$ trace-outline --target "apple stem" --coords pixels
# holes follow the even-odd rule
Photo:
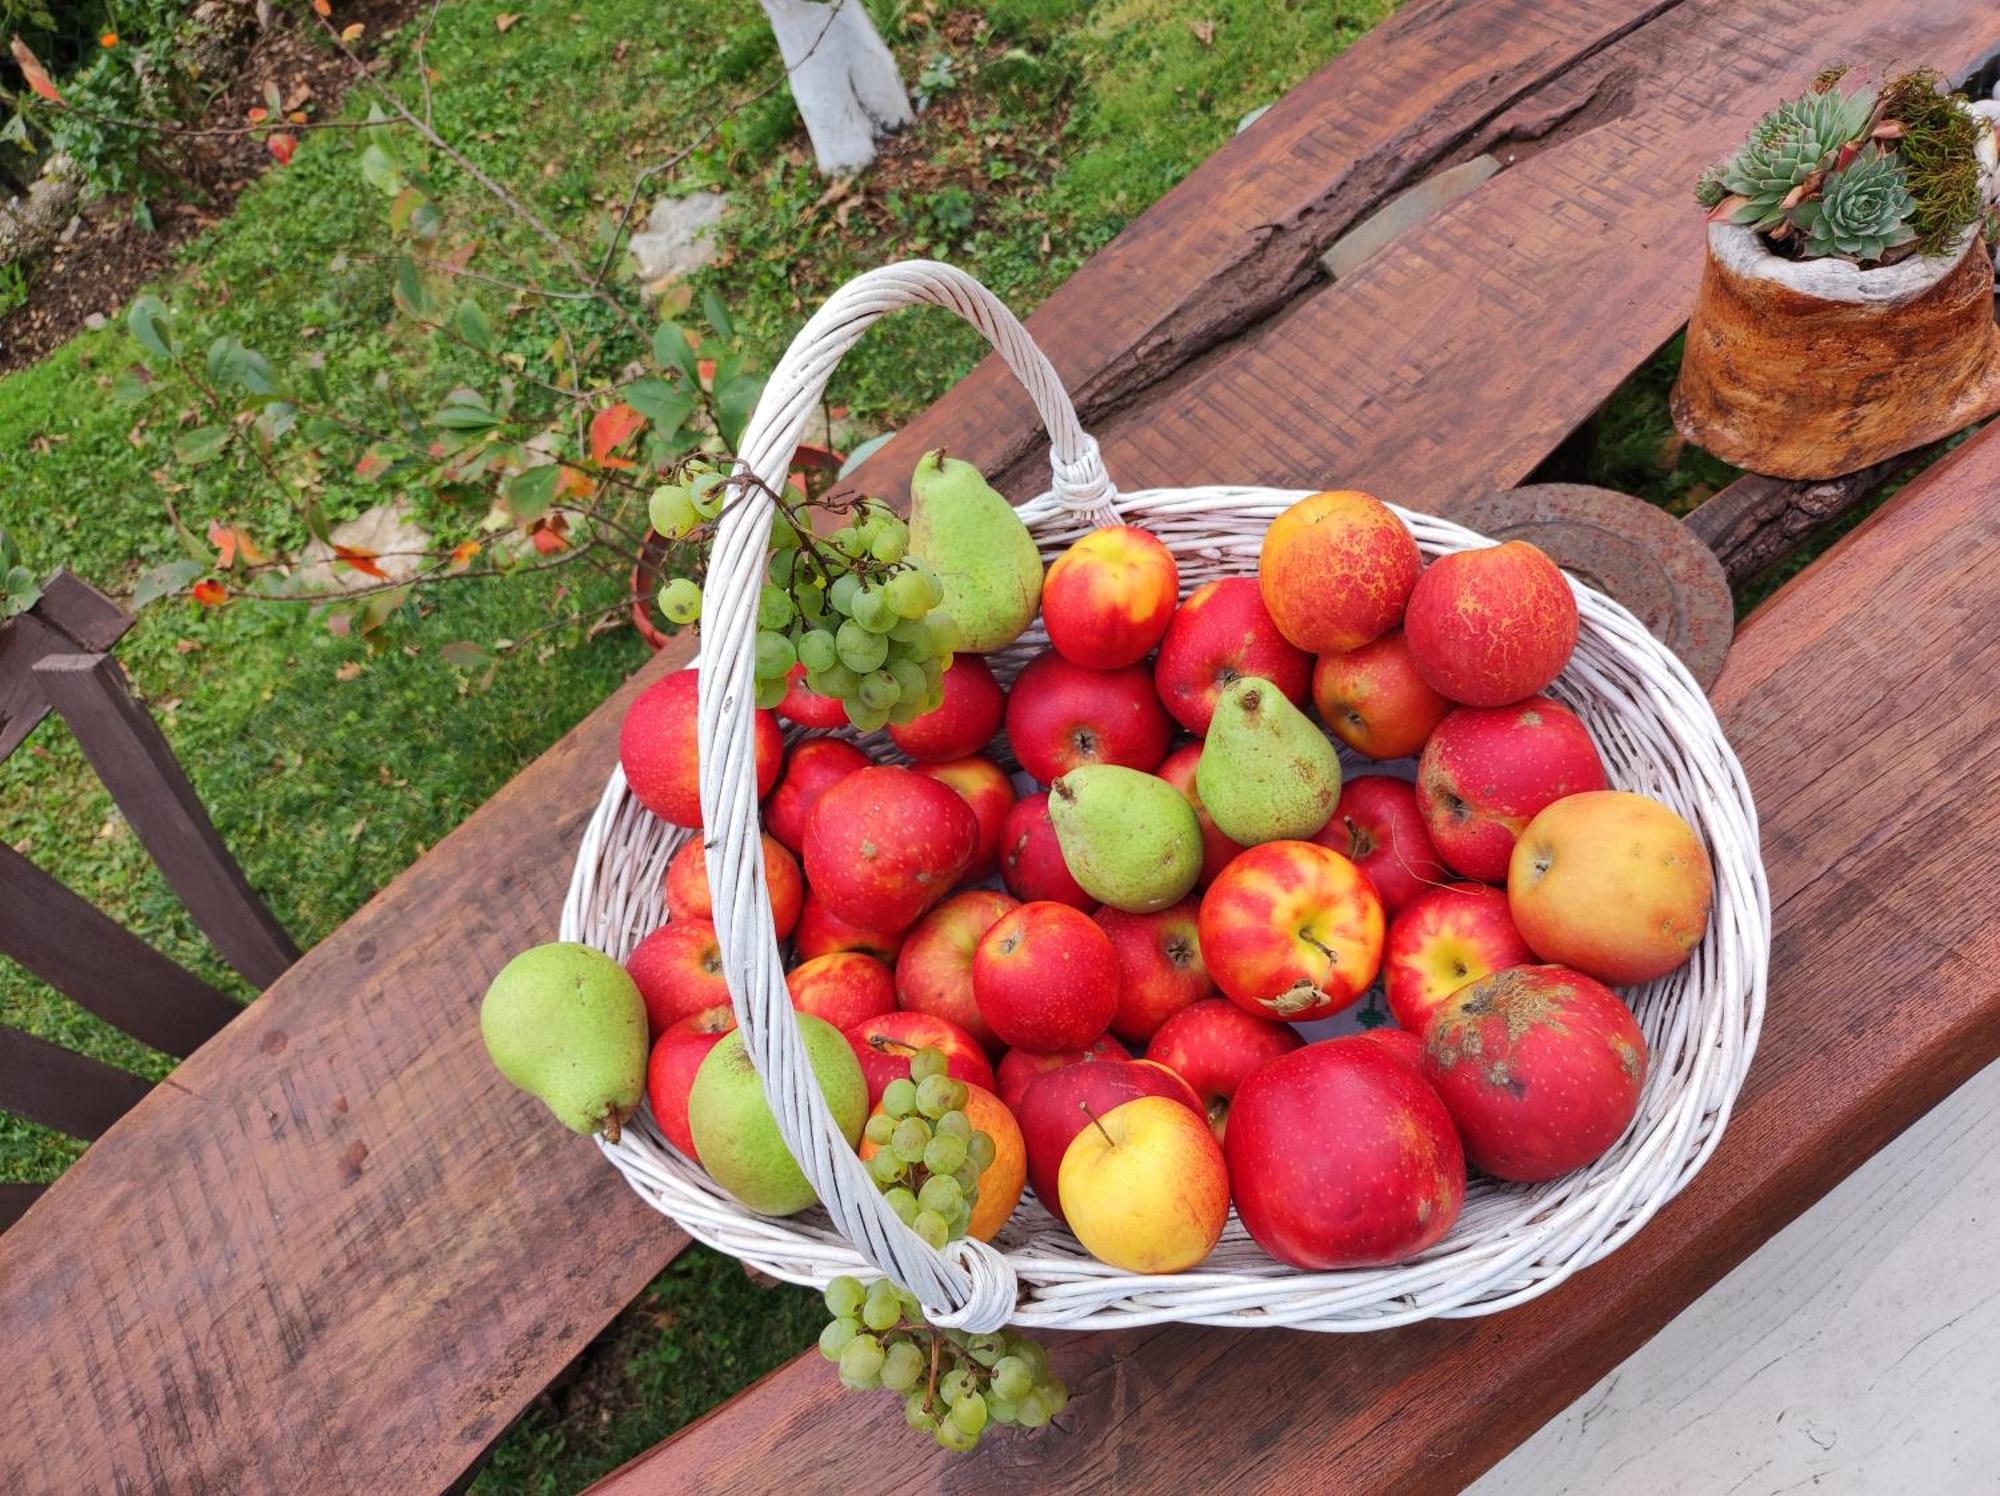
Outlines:
[[[1321,941],[1309,930],[1301,930],[1299,934],[1299,938],[1317,950],[1328,959],[1330,963],[1338,964],[1338,959],[1333,950]]]
[[[910,1055],[918,1053],[918,1046],[910,1043],[889,1037],[877,1035],[870,1037],[869,1044],[880,1052],[896,1051]]]
[[[1115,1148],[1115,1142],[1101,1121],[1085,1102],[1080,1101],[1078,1105],[1091,1122],[1103,1136],[1107,1144]]]

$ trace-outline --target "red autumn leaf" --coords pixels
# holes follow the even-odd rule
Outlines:
[[[18,35],[12,38],[11,52],[31,90],[43,98],[53,102],[62,102],[60,93],[34,54]]]
[[[480,552],[482,548],[481,543],[474,539],[465,539],[455,546],[450,554],[450,570],[455,572],[464,570]]]
[[[315,14],[323,18],[330,16],[331,12],[330,0],[312,0],[312,8]]]
[[[227,592],[221,582],[212,578],[206,578],[196,583],[191,590],[191,595],[197,603],[207,607],[221,606],[227,599]]]
[[[233,569],[237,548],[236,535],[232,528],[211,520],[207,532],[207,539],[218,548],[218,565],[225,570]]]
[[[364,28],[363,23],[355,22],[342,29],[340,39],[343,43],[350,44],[356,40],[363,34]]]
[[[712,359],[698,359],[697,364],[697,372],[699,381],[705,386],[712,386],[716,370],[716,361]]]
[[[563,464],[559,473],[554,497],[572,496],[587,499],[594,489],[591,478],[580,470]],[[622,461],[613,459],[606,466],[630,468],[634,465],[628,461]]]
[[[353,547],[335,543],[332,548],[338,561],[356,571],[378,579],[389,580],[388,573],[377,564],[375,551],[364,547]]]
[[[259,123],[268,117],[269,111],[263,106],[257,105],[249,108],[246,112],[246,118],[251,124]]]
[[[279,132],[267,137],[267,147],[271,155],[282,165],[290,164],[297,146],[296,137],[289,133]]]
[[[568,548],[570,543],[565,537],[568,526],[567,517],[560,512],[537,519],[530,527],[530,540],[538,554],[549,555]]]
[[[601,465],[629,469],[635,465],[629,460],[612,458],[611,454],[624,445],[645,426],[645,417],[631,405],[621,402],[599,410],[592,418],[589,431],[589,445],[592,459]]]
[[[385,470],[390,464],[390,457],[378,448],[369,448],[355,464],[354,471],[357,477],[366,480],[372,479]]]

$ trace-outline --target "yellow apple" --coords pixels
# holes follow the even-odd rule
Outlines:
[[[1707,928],[1712,898],[1712,871],[1705,849],[1691,825],[1667,805],[1640,794],[1606,789],[1567,796],[1541,810],[1522,832],[1512,853],[1506,884],[1510,910],[1519,933],[1538,956],[1613,984],[1636,984],[1667,974],[1686,962]]]
[[[1174,1273],[1192,1268],[1209,1254],[1222,1232],[1229,1210],[1229,1183],[1223,1154],[1203,1116],[1180,1101],[1161,1096],[1146,1096],[1122,1103],[1092,1120],[1079,1131],[1063,1155],[1058,1178],[1058,1196],[1072,1231],[1091,1255],[1115,1267],[1139,1273]]]

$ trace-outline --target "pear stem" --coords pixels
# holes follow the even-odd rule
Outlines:
[[[1103,1136],[1108,1146],[1115,1147],[1116,1143],[1095,1113],[1091,1111],[1088,1103],[1079,1101],[1078,1107],[1089,1118],[1090,1122]]]
[[[607,1142],[614,1145],[619,1142],[621,1135],[621,1122],[615,1110],[606,1114],[601,1126],[600,1131]]]

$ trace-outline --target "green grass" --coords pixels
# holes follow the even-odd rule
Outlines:
[[[892,151],[897,189],[865,176],[843,227],[783,91],[733,119],[667,185],[727,190],[726,261],[701,277],[723,295],[765,366],[823,293],[856,270],[900,254],[937,254],[968,266],[1023,312],[1227,137],[1243,114],[1275,97],[1389,10],[1389,0],[1281,4],[1266,0],[997,0],[919,26],[896,4],[873,5],[911,80],[924,79],[934,107]],[[118,650],[250,879],[304,946],[324,936],[593,706],[644,657],[628,631],[505,655],[482,690],[437,654],[444,641],[518,636],[555,615],[616,601],[610,583],[520,579],[440,591],[427,615],[374,651],[294,607],[245,602],[212,612],[178,599],[153,605]],[[579,241],[643,163],[667,156],[776,73],[775,49],[755,8],[732,0],[694,0],[643,21],[618,0],[577,0],[557,9],[461,0],[444,8],[429,52],[440,129]],[[186,476],[167,455],[192,416],[160,397],[134,408],[115,402],[110,385],[136,351],[116,324],[0,380],[0,518],[38,570],[65,565],[113,593],[177,552],[164,507],[169,496],[195,527],[224,518],[266,541],[302,543],[300,520],[251,470],[225,460]],[[267,174],[159,287],[171,302],[287,365],[317,355],[339,402],[366,401],[377,377],[444,388],[456,356],[396,330],[380,275],[350,260],[380,246],[381,199],[358,180],[356,138],[338,132],[307,137],[291,167]],[[676,1263],[500,1445],[481,1489],[569,1491],[638,1451],[809,1342],[817,1327],[809,1294],[752,1287],[731,1262],[695,1250]],[[176,959],[241,995],[148,861],[58,723],[45,724],[0,770],[0,835]],[[977,336],[937,312],[891,318],[843,366],[832,393],[866,425],[894,425],[927,403],[978,360]],[[157,1078],[170,1064],[0,961],[0,1020]],[[0,1179],[53,1179],[81,1150],[73,1140],[0,1116]],[[321,500],[334,523],[380,502],[384,494],[330,471]],[[478,518],[425,495],[419,513],[440,530]],[[439,170],[448,208],[471,211],[475,189]],[[511,8],[523,18],[503,33],[494,19]]]

